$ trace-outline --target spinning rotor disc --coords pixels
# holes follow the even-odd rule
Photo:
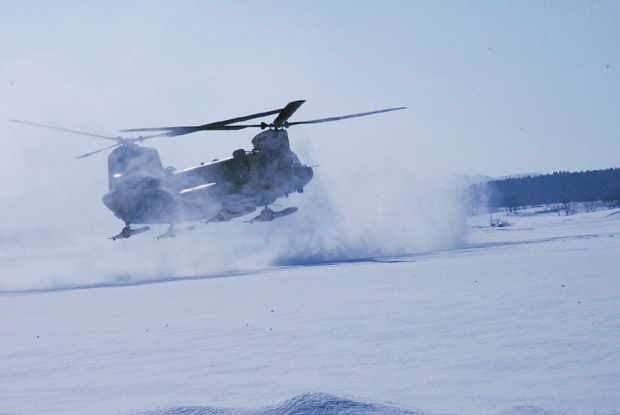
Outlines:
[[[111,137],[72,130],[54,126],[19,120],[9,120],[13,122],[70,133],[116,141],[116,144],[93,152],[87,153],[75,158],[84,158],[115,147],[134,143],[157,137],[172,137],[184,135],[200,131],[216,131],[239,130],[249,128],[271,128],[276,129],[287,128],[294,125],[323,123],[359,117],[405,109],[406,107],[391,108],[375,111],[304,121],[292,122],[287,121],[305,102],[305,100],[299,100],[288,103],[284,108],[206,124],[197,126],[184,126],[130,129],[120,130],[122,132],[160,132],[162,133],[146,136],[140,136],[136,138]],[[268,124],[267,123],[244,125],[231,125],[238,123],[268,116],[278,114],[274,121]]]

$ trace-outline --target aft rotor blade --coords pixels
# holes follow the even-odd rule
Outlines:
[[[207,124],[200,127],[215,126],[223,126],[235,123],[263,117],[279,113],[281,113],[286,107],[283,109],[274,110],[266,112],[259,113],[247,116],[235,118],[223,121],[212,123]]]
[[[285,123],[285,126],[297,125],[302,124],[311,124],[318,123],[329,122],[351,118],[360,117],[375,114],[382,113],[399,110],[405,109],[408,107],[397,107],[399,108],[394,108],[375,111],[355,114],[336,117],[332,117],[328,118],[312,120],[308,121],[295,122]]]
[[[274,128],[281,127],[297,110],[306,100],[300,100],[298,101],[290,102],[280,113],[273,123]]]
[[[154,131],[166,131],[179,133],[177,135],[187,134],[193,132],[205,130],[238,130],[246,127],[237,128],[236,126],[228,126],[232,124],[276,114],[281,112],[285,109],[277,109],[279,110],[274,110],[226,120],[210,123],[204,125],[196,126],[164,127],[130,129],[120,130],[122,132],[131,132]],[[225,128],[216,128],[218,127],[227,127]]]
[[[76,157],[76,159],[85,158],[100,152],[116,147],[121,145],[123,145],[119,143],[103,149],[102,149],[89,153]]]
[[[168,131],[158,135],[159,136],[168,137],[172,137],[189,134],[194,132],[201,131],[221,130],[225,131],[234,130],[239,130],[249,127],[247,126],[225,126],[227,125],[218,126],[216,125],[212,126],[204,125],[206,126],[188,127],[177,127]]]
[[[111,137],[94,134],[71,130],[54,126],[52,126],[31,122],[20,120],[9,120],[9,121],[23,124],[55,130],[59,131],[68,132],[81,135],[96,137],[111,140],[117,141],[120,139],[117,137]]]

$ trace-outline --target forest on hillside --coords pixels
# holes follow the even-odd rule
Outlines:
[[[534,206],[538,205],[590,201],[605,201],[620,204],[620,168],[609,168],[611,169],[581,172],[555,172],[551,174],[493,181],[471,185],[468,189],[469,198],[473,206],[504,207]]]

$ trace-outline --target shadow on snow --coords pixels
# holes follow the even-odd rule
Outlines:
[[[530,244],[535,244],[556,241],[598,238],[619,236],[620,233],[606,233],[544,238],[527,240],[470,244],[466,244],[459,248],[395,256],[329,260],[325,260],[323,256],[293,257],[282,258],[273,262],[273,267],[261,269],[236,271],[226,271],[201,275],[163,278],[148,278],[136,279],[128,275],[119,276],[115,280],[98,283],[65,285],[42,288],[0,291],[0,295],[20,295],[46,293],[63,291],[134,286],[173,282],[214,279],[258,275],[270,272],[284,271],[293,268],[321,266],[333,266],[345,264],[364,263],[398,263],[415,262],[421,260],[427,260],[442,254],[465,254],[473,251]]]

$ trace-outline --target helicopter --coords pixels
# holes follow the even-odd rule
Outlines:
[[[207,224],[227,221],[256,212],[257,208],[263,208],[259,215],[246,223],[267,222],[297,212],[298,207],[290,207],[280,211],[274,211],[268,206],[293,193],[303,193],[305,187],[313,178],[313,168],[302,164],[290,147],[287,129],[293,125],[322,123],[406,109],[402,107],[306,121],[288,122],[290,118],[306,100],[289,102],[284,108],[197,126],[186,126],[126,129],[120,131],[124,133],[153,132],[157,134],[134,138],[112,137],[88,133],[21,120],[9,120],[17,123],[117,141],[115,145],[76,157],[83,158],[114,148],[108,157],[108,174],[109,192],[102,197],[102,203],[126,224],[121,232],[109,240],[125,239],[150,230],[149,225],[162,224],[169,225],[168,231],[156,239],[172,237],[186,231],[195,230],[195,225],[182,229],[176,226],[185,222],[201,221]],[[251,151],[240,149],[233,151],[232,157],[180,170],[170,167],[164,168],[157,150],[135,144],[157,137],[174,137],[201,131],[221,131],[240,130],[248,128],[259,128],[263,130],[252,139],[253,147]],[[271,123],[249,124],[236,124],[273,115],[277,116]],[[134,225],[148,225],[138,228]]]

